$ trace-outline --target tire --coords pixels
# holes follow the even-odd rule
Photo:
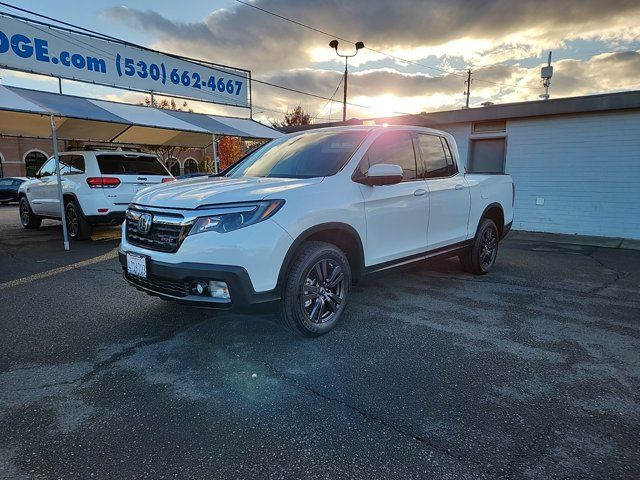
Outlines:
[[[352,278],[350,265],[344,253],[332,244],[316,241],[310,241],[301,245],[293,260],[284,283],[281,308],[281,318],[285,327],[294,332],[307,337],[315,337],[326,333],[333,329],[344,312],[350,293]]]
[[[29,229],[36,229],[40,227],[42,219],[39,215],[34,214],[26,197],[22,196],[20,200],[19,205],[19,209],[20,219],[22,224],[24,228]]]
[[[492,269],[495,263],[497,257],[499,240],[498,230],[495,223],[491,219],[483,218],[481,221],[476,234],[473,245],[465,254],[459,256],[462,267],[467,272],[479,275],[483,275],[489,273]]]
[[[80,241],[89,239],[91,235],[92,227],[84,217],[78,203],[74,200],[66,202],[65,209],[65,220],[67,224],[67,231],[70,239]]]

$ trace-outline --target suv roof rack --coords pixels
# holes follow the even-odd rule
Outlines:
[[[83,148],[84,151],[97,150],[123,151],[127,151],[140,153],[144,153],[142,149],[138,147],[107,146],[101,145],[89,144],[85,144]]]

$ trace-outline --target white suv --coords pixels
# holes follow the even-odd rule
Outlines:
[[[129,151],[112,150],[65,151],[59,155],[65,213],[69,237],[76,240],[82,240],[90,237],[92,226],[96,224],[115,224],[124,222],[126,209],[137,192],[143,188],[174,179],[164,165],[154,155]],[[42,166],[35,177],[24,182],[19,189],[19,208],[21,223],[27,229],[39,228],[43,218],[60,219],[60,207],[55,166],[55,158],[51,157]]]
[[[494,265],[499,242],[511,227],[514,190],[509,174],[468,174],[460,161],[453,136],[431,129],[403,126],[320,129],[284,136],[261,147],[218,177],[205,177],[149,188],[138,194],[127,212],[119,254],[126,281],[146,292],[167,299],[208,307],[232,307],[278,300],[285,325],[307,336],[319,335],[330,330],[343,315],[352,284],[364,275],[436,256],[459,256],[465,270],[479,274],[488,273]]]

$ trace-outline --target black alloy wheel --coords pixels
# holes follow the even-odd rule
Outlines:
[[[320,324],[332,321],[342,307],[345,295],[344,280],[344,274],[341,266],[327,258],[321,260],[311,267],[307,273],[302,289],[301,299],[303,309],[306,313],[310,321]]]

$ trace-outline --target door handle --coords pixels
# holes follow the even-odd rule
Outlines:
[[[454,188],[456,189],[454,190],[462,190],[464,187],[464,185],[460,184],[456,184]]]
[[[427,190],[423,189],[419,189],[414,192],[414,196],[421,196],[426,194],[427,192]]]

